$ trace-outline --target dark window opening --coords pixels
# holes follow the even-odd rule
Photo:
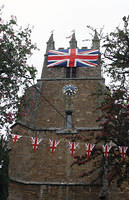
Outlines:
[[[66,127],[67,129],[71,129],[72,127],[72,112],[68,111],[70,112],[66,112]]]
[[[66,69],[66,78],[70,78],[70,68],[68,66]]]
[[[76,67],[74,67],[70,70],[72,70],[72,78],[76,78]]]
[[[76,67],[70,68],[71,67],[67,67],[66,70],[66,78],[76,78]]]

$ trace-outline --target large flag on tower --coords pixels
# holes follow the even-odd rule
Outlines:
[[[49,50],[48,53],[48,68],[53,67],[59,66],[68,67],[96,67],[98,64],[98,59],[99,51],[95,49],[63,49],[59,50]]]

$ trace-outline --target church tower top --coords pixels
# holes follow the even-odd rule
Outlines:
[[[101,78],[101,67],[96,67],[97,65],[98,49],[100,45],[100,41],[96,30],[95,33],[94,37],[92,41],[92,48],[90,52],[93,58],[95,50],[96,49],[97,54],[96,61],[85,60],[78,58],[78,52],[88,52],[88,49],[78,49],[77,44],[76,35],[75,37],[75,32],[73,32],[71,39],[69,42],[70,45],[68,49],[59,48],[58,50],[55,50],[55,43],[53,37],[53,33],[51,33],[50,37],[47,43],[46,53],[45,56],[42,72],[41,79],[55,79],[53,78],[60,79],[64,79],[71,78],[69,79],[89,78]],[[86,57],[87,60],[87,55],[80,54],[82,58],[82,56]],[[62,59],[63,55],[65,57]],[[51,66],[48,66],[48,62],[49,64]],[[50,51],[50,50],[54,50],[55,51]],[[93,48],[93,53],[92,51]],[[49,58],[49,63],[48,61]]]

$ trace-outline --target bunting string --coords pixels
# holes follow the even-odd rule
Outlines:
[[[19,139],[23,137],[31,138],[32,147],[35,152],[38,149],[39,145],[43,139],[44,138],[33,137],[23,136],[15,134],[11,134],[12,139],[15,145]],[[50,147],[50,152],[53,154],[56,150],[57,147],[61,141],[65,142],[64,141],[64,139],[62,140],[62,139],[58,140],[49,139],[48,143]],[[67,140],[68,144],[67,146],[68,146],[69,151],[72,157],[73,155],[74,157],[74,155],[77,150],[79,146],[79,143],[77,142],[72,142]],[[92,152],[96,145],[97,144],[90,144],[85,143],[84,146],[85,146],[85,150],[87,155],[87,160],[88,160]],[[111,145],[107,144],[103,145],[102,144],[102,149],[105,159],[107,159],[110,151],[112,147]],[[123,160],[125,159],[126,154],[128,147],[126,146],[118,146],[118,149]]]

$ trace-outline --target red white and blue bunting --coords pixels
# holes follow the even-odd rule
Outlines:
[[[119,150],[121,154],[123,160],[125,158],[126,152],[128,148],[129,147],[123,146],[119,146]]]
[[[103,152],[105,157],[105,159],[107,159],[109,152],[112,147],[113,146],[109,145],[105,144],[107,145],[102,145]]]
[[[12,134],[11,134],[14,144],[15,143],[23,136]]]
[[[51,153],[54,153],[56,149],[56,148],[60,142],[61,141],[53,140],[49,139],[50,149]]]
[[[79,146],[79,144],[80,143],[76,142],[67,141],[67,146],[72,157],[74,155],[77,150]],[[53,154],[56,150],[56,149],[60,142],[60,140],[57,140],[49,139],[48,143],[50,147],[50,152]],[[43,139],[44,138],[31,137],[32,147],[34,151],[38,149],[40,143]],[[87,156],[87,160],[88,160],[92,152],[95,147],[95,144],[90,144],[85,143],[85,149]],[[106,145],[102,145],[102,150],[104,154],[105,159],[107,159],[109,155],[110,151],[112,147],[111,145],[105,144]],[[126,146],[118,146],[119,151],[123,160],[125,159],[126,154],[128,147]],[[16,143],[20,138],[25,137],[26,136],[23,136],[15,134],[11,134],[12,139],[15,145]]]
[[[33,149],[34,151],[38,148],[39,144],[42,140],[41,138],[33,137],[31,137]]]
[[[85,144],[86,149],[87,159],[88,160],[94,147],[95,147],[95,144]]]
[[[71,155],[72,156],[73,156],[79,144],[80,143],[72,142],[69,141],[69,144],[68,144]]]

